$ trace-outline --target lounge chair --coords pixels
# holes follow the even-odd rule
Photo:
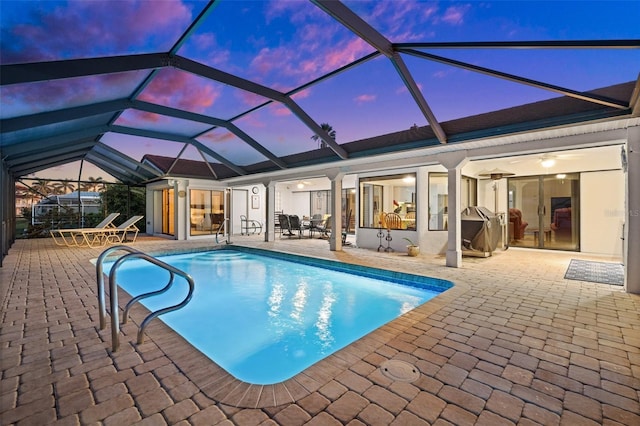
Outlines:
[[[116,227],[101,229],[89,229],[78,232],[90,247],[103,246],[108,243],[115,244],[126,242],[128,233],[132,232],[134,233],[131,242],[135,242],[140,229],[134,224],[143,218],[145,216],[133,216],[122,224]]]
[[[93,228],[83,228],[61,229],[50,230],[50,234],[53,240],[56,245],[69,247],[76,246],[80,246],[86,243],[89,247],[93,247],[94,243],[99,243],[99,241],[93,241],[95,237],[99,237],[100,234],[95,234],[88,238],[89,234],[85,232],[95,230],[104,231],[105,229],[114,228],[113,221],[118,217],[120,213],[111,213],[102,221]]]
[[[143,218],[144,216],[140,215],[138,216],[134,216],[115,228],[108,229],[104,231],[106,233],[105,240],[110,243],[114,244],[127,242],[127,238],[129,233],[133,233],[133,237],[130,242],[135,242],[140,229],[134,224]]]

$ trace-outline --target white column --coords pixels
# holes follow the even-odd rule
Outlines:
[[[275,218],[275,207],[276,193],[275,182],[265,182],[266,190],[266,226],[264,234],[264,242],[271,242],[275,240],[275,228],[274,224]]]
[[[627,154],[626,193],[627,208],[626,212],[624,240],[625,290],[630,293],[640,294],[640,262],[637,261],[640,259],[640,127],[633,127],[628,129]]]
[[[227,215],[226,220],[226,233],[227,243],[232,244],[233,232],[234,217],[235,215],[234,210],[233,193],[234,189],[227,187],[225,195],[225,203],[229,201],[226,211]]]
[[[462,264],[461,211],[461,202],[460,198],[461,190],[461,170],[468,160],[466,151],[458,151],[449,153],[438,155],[439,162],[447,168],[448,172],[448,238],[446,256],[446,266],[459,268]]]
[[[174,231],[176,240],[187,240],[190,227],[190,212],[186,202],[187,200],[186,194],[188,189],[188,180],[179,179],[181,180],[175,180],[174,187]]]
[[[329,240],[329,246],[331,251],[342,251],[342,179],[345,174],[338,171],[328,171],[327,176],[331,181],[330,211],[332,224],[331,225],[332,230]]]
[[[427,245],[429,217],[429,198],[428,193],[429,183],[428,172],[425,167],[419,167],[416,174],[416,211],[417,213],[416,220],[418,236],[417,244],[421,247],[426,247]]]
[[[446,266],[459,268],[462,264],[461,235],[460,195],[461,183],[460,185],[461,175],[460,167],[448,168],[448,239],[446,257]]]

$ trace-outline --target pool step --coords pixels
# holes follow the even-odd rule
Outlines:
[[[208,252],[194,256],[193,261],[200,263],[219,263],[237,261],[245,260],[248,256],[244,253],[227,251],[228,250],[218,250],[220,251]]]

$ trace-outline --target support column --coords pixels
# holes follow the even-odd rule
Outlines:
[[[418,233],[417,244],[426,252],[425,248],[428,246],[428,235],[429,213],[429,199],[428,195],[429,187],[429,173],[425,167],[419,167],[416,174],[416,217],[416,223],[421,225],[416,227]]]
[[[448,238],[446,256],[446,266],[459,268],[462,264],[462,249],[461,226],[461,202],[460,198],[461,190],[461,168],[468,162],[466,150],[442,154],[437,156],[439,162],[447,168],[448,172]]]
[[[190,229],[190,209],[187,205],[187,197],[186,197],[189,181],[182,179],[176,179],[173,186],[174,188],[174,232],[176,240],[188,240]]]
[[[626,181],[626,202],[627,206],[626,210],[623,259],[625,267],[625,290],[629,293],[640,294],[640,262],[637,261],[640,257],[640,141],[640,127],[633,127],[628,129],[628,139],[626,149],[627,166]]]
[[[264,242],[271,242],[275,240],[275,228],[274,224],[275,218],[275,205],[276,193],[275,182],[265,182],[266,192],[266,225],[264,233]]]
[[[342,251],[342,181],[344,174],[338,171],[328,171],[327,176],[331,181],[330,207],[331,219],[331,234],[329,240],[329,246],[331,251]]]
[[[234,211],[233,194],[233,189],[228,187],[225,191],[225,198],[227,205],[225,212],[227,216],[225,217],[226,223],[226,233],[227,243],[231,244],[233,236]]]

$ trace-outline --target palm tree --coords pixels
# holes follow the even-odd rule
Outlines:
[[[34,193],[42,197],[49,195],[53,192],[53,187],[50,180],[46,179],[38,179],[32,184],[31,188]]]
[[[336,136],[336,132],[329,123],[322,123],[320,127],[321,127],[334,141]],[[325,148],[327,145],[325,141],[316,134],[312,136],[311,135],[311,139],[315,141],[319,141],[319,148]]]
[[[67,179],[63,179],[55,185],[55,188],[62,194],[64,194],[75,191],[75,185],[71,181]]]
[[[103,179],[102,177],[93,178],[95,177],[89,177],[87,182],[84,183],[82,189],[86,191],[99,191],[104,188],[104,184]]]

